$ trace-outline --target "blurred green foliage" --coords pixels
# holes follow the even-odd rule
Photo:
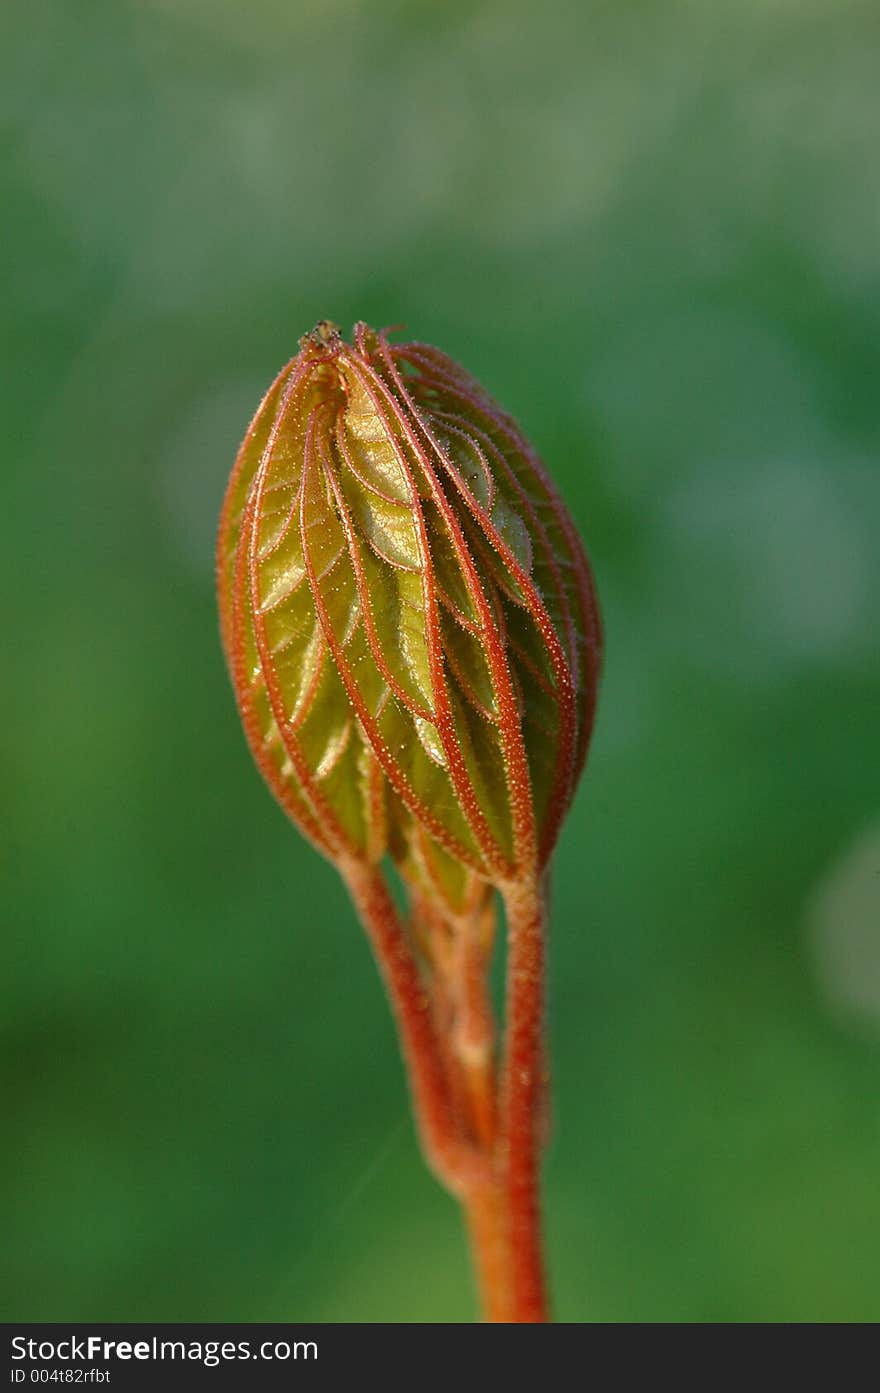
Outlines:
[[[472,1314],[470,1278],[453,1205],[424,1171],[412,1136],[392,1028],[365,942],[334,875],[285,824],[248,758],[220,657],[212,580],[212,531],[233,451],[266,384],[317,318],[398,323],[461,360],[521,421],[556,475],[591,549],[604,606],[609,654],[593,755],[556,862],[551,1029],[557,1085],[545,1193],[558,1316],[569,1320],[880,1319],[880,736],[880,548],[880,164],[877,160],[879,12],[873,0],[534,4],[250,0],[8,0],[0,12],[4,338],[2,779],[3,1315],[6,1319],[457,1320]]]

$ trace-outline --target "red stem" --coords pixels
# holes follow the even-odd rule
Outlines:
[[[348,862],[341,868],[356,908],[368,934],[396,1017],[422,1147],[430,1167],[464,1206],[485,1319],[518,1323],[547,1321],[540,1233],[539,1170],[542,1094],[542,1048],[544,899],[537,887],[515,886],[505,893],[509,941],[507,997],[507,1036],[500,1085],[493,1090],[481,1028],[471,1040],[473,1026],[483,1027],[482,1007],[468,1020],[478,1001],[474,997],[464,1019],[469,1028],[451,1050],[438,1034],[429,993],[380,869],[360,862]],[[492,1120],[496,1113],[500,1126],[496,1137]],[[473,982],[462,983],[473,993]]]
[[[468,1185],[486,1181],[486,1161],[461,1132],[441,1048],[433,1022],[430,999],[381,871],[370,865],[355,861],[339,866],[369,939],[396,1019],[420,1137],[426,1160],[441,1181],[459,1197]]]
[[[481,1187],[475,1187],[463,1202],[473,1261],[484,1319],[494,1323],[509,1323],[515,1319],[512,1303],[509,1231],[503,1187],[497,1183]]]
[[[516,1322],[541,1322],[549,1319],[543,1267],[540,1214],[540,1163],[542,1106],[546,1085],[543,1043],[544,947],[546,906],[539,883],[512,886],[504,895],[508,926],[507,1031],[501,1082],[501,1142],[505,1193],[510,1229],[512,1305]]]

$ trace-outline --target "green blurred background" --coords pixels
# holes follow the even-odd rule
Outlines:
[[[235,447],[265,386],[317,318],[398,323],[457,357],[519,418],[559,481],[592,553],[607,624],[607,665],[592,758],[557,856],[551,981],[556,1123],[546,1171],[548,1238],[558,1317],[569,1320],[880,1319],[880,547],[880,92],[880,14],[873,0],[731,0],[727,3],[390,3],[386,0],[123,0],[7,3],[0,13],[5,467],[0,517],[5,659],[0,712],[3,957],[2,1315],[7,1319],[460,1320],[472,1315],[470,1278],[454,1206],[424,1171],[413,1139],[394,1036],[374,966],[334,873],[287,826],[250,763],[221,661],[211,577],[215,518]]]

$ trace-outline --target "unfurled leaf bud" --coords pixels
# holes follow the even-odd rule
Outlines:
[[[274,381],[247,432],[230,481],[221,521],[218,560],[223,637],[244,724],[255,758],[277,798],[298,826],[330,858],[379,860],[387,851],[405,874],[429,878],[452,906],[463,902],[475,877],[498,885],[536,876],[548,859],[582,767],[591,728],[599,666],[599,621],[589,568],[574,526],[534,452],[510,417],[452,359],[422,343],[395,344],[359,323],[351,346],[325,321],[301,341],[300,351]]]
[[[423,1147],[430,1164],[465,1206],[486,1312],[497,1321],[546,1319],[540,1244],[538,1173],[547,1074],[541,1034],[547,864],[583,765],[592,725],[600,662],[599,617],[589,568],[574,526],[534,452],[510,417],[452,359],[422,343],[395,344],[359,323],[349,346],[332,324],[321,322],[268,390],[241,446],[224,503],[218,546],[218,585],[224,645],[251,750],[273,792],[295,823],[338,868],[371,940],[397,1021]],[[503,1047],[500,1051],[488,983],[498,896],[504,903],[508,945]],[[395,906],[386,874],[389,859],[406,885],[408,905],[403,917]]]

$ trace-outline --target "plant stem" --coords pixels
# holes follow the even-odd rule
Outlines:
[[[463,1204],[483,1318],[489,1322],[509,1322],[513,1321],[510,1258],[509,1227],[503,1187],[497,1183],[474,1188],[463,1200]]]
[[[463,1205],[485,1320],[496,1322],[539,1322],[547,1320],[540,1233],[539,1168],[542,1095],[542,1048],[544,899],[538,887],[514,886],[504,893],[509,936],[506,1043],[499,1085],[494,1083],[487,1032],[490,1019],[474,978],[470,953],[464,954],[464,1030],[451,1049],[439,1036],[431,1008],[431,997],[380,869],[354,861],[344,868],[346,883],[372,945],[397,1023],[422,1147],[430,1168]]]
[[[427,1162],[441,1181],[459,1197],[467,1186],[486,1177],[487,1167],[483,1158],[461,1133],[453,1102],[449,1079],[432,1017],[430,999],[395,906],[379,868],[353,860],[341,869],[356,909],[368,935],[396,1020],[421,1143]]]
[[[512,1307],[516,1322],[541,1322],[549,1319],[543,1269],[539,1190],[542,1110],[546,1085],[543,1040],[544,948],[546,908],[541,886],[536,882],[509,887],[504,896],[508,930],[507,1007],[506,1041],[501,1080],[501,1150],[506,1202],[510,1231]]]

